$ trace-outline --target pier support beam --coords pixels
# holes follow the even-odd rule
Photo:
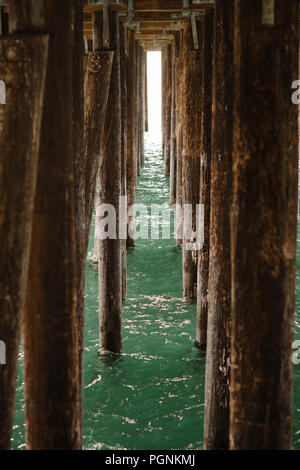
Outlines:
[[[91,224],[95,204],[96,182],[102,159],[105,119],[107,107],[109,90],[111,81],[112,65],[114,54],[113,50],[103,50],[102,25],[102,14],[100,11],[93,14],[93,52],[89,52],[87,62],[87,66],[85,80],[85,135],[84,139],[85,151],[85,185],[86,227],[85,252],[87,255]],[[95,253],[98,253],[97,238],[95,241]]]
[[[135,36],[134,31],[129,31],[129,54],[126,61],[126,68],[127,88],[128,92],[127,97],[127,198],[128,208],[132,207],[135,203],[136,199],[137,173],[137,159],[135,142],[136,136],[135,116],[136,96],[135,64],[136,60],[135,47],[136,47],[134,35]],[[127,248],[133,248],[135,243],[134,238],[130,235],[128,229]],[[134,216],[129,213],[128,222],[128,228],[134,224]]]
[[[209,280],[208,293],[209,306],[207,344],[204,435],[204,448],[208,450],[219,450],[228,449],[229,443],[229,390],[230,368],[231,308],[231,276],[230,253],[230,215],[232,196],[232,151],[233,129],[233,49],[234,27],[234,0],[216,0],[214,27],[213,92],[212,141],[211,166],[211,199]]]
[[[13,418],[17,375],[20,332],[25,299],[32,226],[33,205],[35,196],[42,110],[47,62],[48,36],[39,34],[20,34],[0,38],[0,76],[6,85],[6,105],[0,105],[0,197],[1,204],[0,217],[0,327],[0,337],[6,346],[6,364],[0,365],[0,450],[9,449]]]
[[[143,47],[139,46],[139,92],[138,90],[139,96],[139,113],[138,117],[139,127],[139,148],[140,164],[140,168],[144,167],[144,144],[145,122],[145,59]]]
[[[134,74],[135,80],[135,120],[134,118],[135,126],[135,152],[137,164],[137,177],[139,177],[141,173],[141,154],[140,150],[141,150],[140,146],[141,132],[140,117],[141,95],[140,91],[141,91],[140,85],[141,83],[141,60],[140,47],[138,41],[135,41],[135,70]]]
[[[51,32],[49,44],[49,55],[45,91],[44,109],[42,122],[40,152],[34,212],[26,308],[24,322],[26,432],[27,450],[42,450],[77,449],[81,448],[79,374],[78,359],[78,339],[76,249],[75,229],[74,166],[72,126],[73,115],[72,78],[72,2],[68,0],[64,2],[45,0],[42,29]]]
[[[291,358],[294,325],[296,258],[298,173],[298,145],[297,108],[291,101],[291,83],[298,78],[298,29],[299,15],[297,0],[284,1],[235,0],[235,87],[233,167],[234,171],[234,195],[232,215],[232,346],[231,400],[230,409],[230,448],[241,450],[267,450],[290,449],[292,440],[292,402],[293,368]]]
[[[196,232],[196,207],[199,203],[201,135],[202,105],[201,80],[202,82],[202,48],[194,49],[194,44],[191,26],[187,25],[184,31],[184,86],[183,109],[183,122],[182,177],[183,195],[182,200],[184,207],[183,222],[183,293],[185,298],[190,299],[197,299],[197,260],[194,255],[195,252],[186,247],[193,242],[191,233],[187,233],[186,229],[188,222],[187,204],[192,208],[192,226],[193,232]],[[197,25],[199,37],[202,35],[202,22],[197,21]]]
[[[75,0],[73,3],[73,71],[72,75],[73,97],[73,150],[75,166],[74,184],[75,190],[75,220],[76,242],[77,289],[77,293],[78,335],[79,369],[80,391],[80,414],[81,424],[80,429],[82,433],[83,397],[83,368],[84,314],[85,282],[85,264],[86,260],[85,239],[85,183],[84,142],[84,52],[83,29],[83,0]]]
[[[109,13],[110,33],[110,46],[114,53],[105,124],[103,155],[103,162],[100,172],[100,191],[102,204],[110,205],[116,212],[116,232],[115,237],[110,234],[107,239],[100,241],[99,282],[100,341],[100,351],[105,352],[120,353],[122,348],[121,332],[122,328],[121,316],[122,312],[122,285],[121,278],[122,268],[121,241],[119,237],[120,215],[119,199],[121,195],[121,100],[120,73],[120,38],[118,14],[110,9]]]
[[[178,53],[178,44],[175,42],[172,46],[172,77],[171,100],[172,100],[171,107],[171,126],[170,133],[171,131],[170,140],[170,205],[176,204],[176,175],[177,167],[176,130],[176,70],[175,68],[176,56]]]
[[[181,31],[175,36],[176,44],[176,60],[175,65],[176,87],[176,243],[179,247],[182,243],[182,234],[183,230],[182,217],[183,203],[182,170],[182,134],[183,118],[182,120],[183,112],[183,87],[184,83],[183,70],[183,31]]]
[[[167,91],[166,86],[167,61],[167,50],[165,46],[163,46],[161,52],[161,69],[162,91],[162,95],[161,97],[162,101],[161,105],[162,123],[162,152],[165,159],[166,132],[166,95]]]
[[[144,52],[145,56],[145,99],[145,132],[148,133],[149,131],[149,118],[148,99],[148,66],[147,51]]]
[[[126,236],[127,224],[127,91],[126,68],[125,39],[125,34],[129,33],[120,24],[120,77],[121,99],[121,195],[125,202],[124,213],[122,213],[123,219],[119,221],[125,229],[125,234]],[[122,299],[125,300],[127,295],[127,245],[125,236],[121,241],[122,259]]]
[[[211,139],[212,117],[212,80],[213,46],[214,20],[214,15],[213,10],[205,13],[203,29],[203,40],[201,41],[203,49],[203,78],[202,83],[203,105],[203,111],[201,135],[201,160],[200,183],[200,203],[204,208],[204,243],[198,254],[197,304],[196,341],[197,346],[202,349],[206,349],[207,337],[208,298],[209,260],[210,226],[210,198],[211,176]]]
[[[173,54],[172,49],[172,45],[170,44],[166,46],[165,54],[164,73],[162,79],[163,79],[165,92],[164,93],[165,102],[164,117],[164,152],[165,172],[165,176],[170,176],[170,163],[171,141],[171,126],[172,104],[172,58]]]

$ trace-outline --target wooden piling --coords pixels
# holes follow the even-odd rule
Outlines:
[[[127,198],[128,208],[132,207],[135,203],[136,197],[137,173],[137,161],[135,141],[136,132],[135,119],[136,95],[135,64],[136,60],[135,47],[135,34],[133,31],[129,31],[129,54],[126,61],[126,73],[128,94],[127,95]],[[134,238],[128,234],[127,243],[127,248],[134,248]],[[128,218],[128,228],[134,223],[134,216],[130,215]]]
[[[72,2],[68,0],[64,2],[46,0],[44,4],[42,29],[50,32],[49,53],[41,134],[40,154],[34,212],[27,296],[24,323],[24,343],[25,359],[24,363],[25,381],[26,435],[27,450],[40,450],[77,449],[81,448],[79,370],[78,361],[78,337],[75,216],[74,187],[74,166],[72,124],[73,117],[72,78]]]
[[[75,168],[74,180],[75,192],[75,220],[76,242],[77,289],[78,338],[79,370],[80,390],[80,419],[82,423],[83,407],[83,358],[84,324],[85,273],[86,252],[85,245],[85,183],[84,142],[84,52],[83,29],[83,0],[77,0],[73,2],[73,70],[72,75],[73,97],[73,149]],[[80,429],[82,433],[82,424],[81,423]]]
[[[171,92],[171,115],[170,138],[170,205],[176,204],[176,181],[177,173],[176,134],[176,71],[175,66],[176,56],[178,53],[176,42],[174,40],[174,44],[172,46],[172,52],[171,65],[172,69]]]
[[[229,427],[229,392],[230,370],[231,302],[230,234],[230,215],[232,196],[232,161],[233,105],[233,87],[234,83],[233,68],[234,4],[234,0],[217,0],[215,8],[214,31],[213,88],[212,144],[211,161],[211,196],[209,284],[208,289],[209,310],[208,321],[205,400],[204,437],[204,448],[208,450],[219,450],[228,449]]]
[[[22,29],[18,29],[19,34],[0,38],[0,75],[6,86],[6,105],[0,105],[0,197],[1,204],[0,219],[0,260],[0,339],[6,343],[6,364],[0,366],[0,388],[1,392],[0,405],[0,450],[9,449],[13,420],[21,323],[23,315],[28,273],[28,263],[31,239],[33,206],[36,187],[41,120],[47,62],[48,36],[40,34],[21,34]]]
[[[164,70],[164,74],[163,78],[165,91],[165,97],[164,107],[165,105],[164,114],[164,152],[165,172],[165,176],[170,176],[170,163],[171,141],[171,125],[172,103],[172,45],[168,44],[166,47],[165,58]]]
[[[148,99],[148,67],[147,52],[146,50],[144,51],[145,57],[145,67],[144,65],[145,73],[145,98],[144,96],[145,104],[145,132],[148,133],[149,131],[149,118]]]
[[[203,228],[204,234],[203,247],[199,250],[198,257],[197,299],[196,345],[202,349],[206,349],[207,335],[208,301],[209,256],[210,230],[210,200],[211,166],[211,139],[212,117],[212,67],[213,51],[214,15],[213,10],[205,13],[203,29],[203,37],[201,43],[201,47],[203,47],[203,78],[202,82],[203,108],[201,135],[201,160],[200,183],[200,202],[203,206],[204,214],[204,221]]]
[[[101,352],[120,353],[122,348],[122,324],[121,320],[122,308],[122,299],[121,276],[122,268],[121,241],[119,237],[120,215],[119,199],[121,194],[121,99],[120,76],[120,43],[119,20],[117,12],[109,10],[110,36],[110,46],[114,53],[112,72],[105,123],[103,159],[100,174],[100,181],[102,204],[110,204],[116,210],[116,237],[110,236],[106,239],[100,241],[99,282],[100,341],[100,348]]]
[[[183,118],[182,120],[183,112],[183,86],[185,82],[185,71],[183,65],[183,31],[180,31],[176,37],[176,51],[177,51],[175,67],[176,83],[176,245],[179,246],[182,244],[182,232],[183,228],[182,220],[183,198],[182,175],[182,136]]]
[[[290,449],[292,442],[292,411],[293,367],[291,358],[294,324],[297,226],[298,172],[298,141],[297,108],[291,101],[291,84],[298,76],[298,2],[279,0],[275,2],[252,0],[236,0],[235,5],[235,62],[234,150],[233,155],[234,183],[234,197],[232,213],[232,361],[230,419],[230,449],[269,450]]]
[[[143,47],[139,46],[139,61],[140,59],[139,65],[140,69],[139,74],[139,115],[138,119],[139,123],[139,147],[140,165],[141,169],[144,165],[144,144],[145,122],[145,65],[145,60]]]
[[[187,25],[184,31],[184,63],[185,73],[183,105],[183,122],[182,170],[183,192],[182,200],[184,207],[184,227],[187,220],[187,207],[189,204],[193,211],[192,219],[192,227],[194,232],[196,232],[196,206],[199,202],[200,172],[201,121],[202,117],[202,95],[201,91],[202,71],[202,49],[194,49],[194,45],[191,26]],[[197,260],[194,255],[194,251],[186,247],[192,243],[191,235],[188,236],[183,229],[183,294],[186,299],[197,299]],[[199,37],[202,35],[202,22],[197,20],[197,25]]]
[[[166,46],[163,46],[161,52],[161,73],[162,87],[161,100],[162,100],[161,104],[162,126],[162,152],[165,159],[166,132],[166,82],[167,60],[167,51]]]
[[[123,219],[120,221],[125,229],[125,233],[127,230],[127,93],[126,70],[125,40],[125,34],[128,34],[128,30],[125,30],[122,24],[120,26],[120,75],[121,97],[121,195],[126,202],[124,205],[124,214],[122,214]],[[127,295],[127,249],[125,236],[121,241],[122,259],[122,299],[125,300]]]
[[[111,80],[112,65],[114,54],[113,50],[103,50],[102,23],[102,12],[99,11],[94,13],[93,22],[93,52],[89,52],[88,57],[84,88],[85,98],[85,135],[84,140],[85,150],[85,184],[86,192],[85,196],[86,216],[86,226],[85,249],[87,255],[90,232],[93,210],[94,212],[97,176],[103,159],[102,154],[104,146],[104,129],[108,98]]]
[[[140,117],[141,95],[140,91],[141,91],[140,87],[141,79],[141,63],[140,46],[136,40],[135,49],[135,152],[137,164],[137,177],[139,177],[141,173],[141,161],[140,144],[141,134]]]

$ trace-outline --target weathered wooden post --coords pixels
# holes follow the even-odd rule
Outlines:
[[[141,136],[140,117],[141,95],[140,91],[141,75],[141,62],[140,47],[138,41],[135,41],[135,151],[137,163],[137,177],[139,177],[141,173],[141,163],[140,142]]]
[[[100,240],[99,283],[100,340],[100,350],[103,352],[120,353],[122,348],[121,332],[122,328],[121,316],[122,312],[122,285],[121,278],[122,268],[121,241],[119,236],[120,220],[120,212],[119,199],[121,195],[121,96],[120,73],[120,43],[119,18],[117,12],[109,9],[108,14],[110,37],[106,45],[110,47],[114,52],[112,72],[105,123],[103,155],[103,162],[100,173],[100,192],[102,205],[109,205],[115,212],[115,229],[115,234],[108,230],[108,238]]]
[[[162,101],[161,105],[162,107],[161,113],[162,117],[162,152],[165,159],[166,132],[166,91],[167,93],[166,86],[167,62],[167,51],[166,46],[163,46],[161,52],[161,69],[162,89],[162,93],[161,97]]]
[[[127,95],[127,198],[128,208],[132,207],[135,203],[136,197],[137,173],[137,159],[135,142],[136,130],[135,122],[136,118],[135,110],[136,104],[136,79],[135,75],[136,63],[136,57],[135,50],[136,46],[135,39],[135,31],[129,31],[129,39],[128,43],[129,47],[129,52],[126,63],[126,73],[128,94]],[[133,248],[135,243],[133,238],[130,234],[128,229],[127,248]],[[128,228],[130,228],[134,222],[134,216],[129,213],[128,220]]]
[[[177,51],[175,67],[176,83],[176,243],[179,247],[182,243],[182,234],[183,226],[182,221],[183,199],[182,174],[182,136],[183,118],[182,120],[183,112],[183,88],[185,81],[183,62],[183,31],[180,31],[176,36],[176,51]]]
[[[206,349],[207,336],[208,297],[209,259],[210,227],[210,193],[211,171],[211,139],[212,117],[212,65],[213,51],[214,15],[213,11],[207,11],[204,18],[202,46],[203,48],[203,78],[202,82],[203,104],[203,110],[201,136],[201,160],[200,183],[200,203],[204,208],[204,224],[203,228],[204,234],[204,243],[198,254],[197,304],[196,343],[201,349]]]
[[[146,133],[149,132],[149,118],[148,99],[148,65],[147,52],[146,50],[144,51],[145,57],[145,66],[144,64],[145,72],[145,98],[144,96],[145,104],[145,131]]]
[[[1,202],[0,221],[0,236],[1,240],[0,251],[0,337],[6,346],[6,364],[0,365],[0,388],[1,392],[0,403],[0,450],[9,449],[13,419],[20,334],[25,299],[32,225],[33,206],[36,187],[41,120],[47,62],[48,35],[28,33],[33,30],[30,18],[19,18],[20,11],[11,12],[15,19],[14,30],[20,34],[0,37],[0,79],[5,83],[6,97],[6,104],[0,104],[0,198]]]
[[[87,66],[85,77],[85,154],[86,219],[85,260],[87,255],[90,233],[92,219],[95,203],[95,194],[96,196],[96,209],[94,243],[92,261],[98,265],[100,254],[100,250],[99,227],[101,223],[101,214],[99,210],[102,204],[100,171],[103,158],[104,136],[104,126],[110,85],[112,65],[114,51],[106,49],[104,49],[104,39],[103,34],[104,24],[103,11],[94,11],[92,15],[93,32],[92,51],[88,53]]]
[[[35,200],[26,308],[24,322],[26,432],[27,449],[77,449],[81,447],[78,347],[77,287],[74,188],[74,164],[72,127],[73,114],[72,81],[72,2],[68,0],[64,2],[45,0],[38,11],[33,11],[32,18],[38,19],[41,30],[51,32],[49,44],[49,54],[42,125],[36,196]]]
[[[232,159],[233,93],[233,47],[234,25],[234,0],[217,0],[215,5],[214,36],[213,84],[211,175],[211,203],[209,285],[208,289],[209,311],[208,319],[206,381],[205,396],[204,446],[206,450],[216,449],[227,449],[229,434],[229,402],[231,315],[231,279],[230,256],[230,215],[232,196]]]
[[[138,117],[139,125],[139,147],[140,165],[141,169],[144,165],[144,144],[145,122],[145,70],[144,51],[142,47],[138,45],[139,49],[139,68],[140,66],[139,75],[139,113]]]
[[[201,139],[202,99],[201,86],[198,85],[202,80],[202,48],[195,49],[191,25],[189,24],[185,26],[184,35],[184,62],[185,74],[183,104],[183,124],[182,169],[183,193],[182,200],[184,208],[183,215],[184,222],[183,237],[183,289],[184,297],[188,299],[197,299],[197,261],[194,256],[194,252],[186,246],[193,244],[192,235],[185,230],[189,218],[191,227],[196,233],[196,206],[199,202]],[[200,38],[202,34],[202,22],[196,20],[197,33]],[[192,218],[188,216],[188,205],[192,210]]]
[[[88,53],[88,58],[84,89],[85,97],[85,135],[84,139],[85,151],[85,185],[86,227],[85,250],[87,254],[92,216],[94,210],[96,186],[97,179],[103,157],[105,119],[108,101],[108,96],[111,82],[112,64],[114,55],[114,51],[104,47],[103,28],[103,24],[104,20],[102,11],[97,11],[93,13],[93,51]],[[95,250],[98,254],[98,241],[96,236],[95,245]],[[101,196],[98,195],[97,202],[97,206],[101,205]],[[99,178],[99,185],[101,188],[101,179]]]
[[[75,192],[75,214],[76,248],[77,284],[77,297],[78,331],[79,369],[80,391],[80,418],[82,422],[83,404],[83,351],[84,329],[84,317],[85,263],[86,259],[85,242],[85,176],[84,171],[85,167],[84,162],[84,52],[83,29],[83,0],[76,0],[73,3],[73,68],[72,76],[73,92],[73,149],[75,168],[74,180]],[[82,424],[80,428],[82,433]]]
[[[163,78],[165,91],[165,98],[164,121],[164,152],[165,172],[165,176],[170,176],[170,162],[171,140],[171,124],[172,102],[172,45],[168,44],[166,47],[165,58],[164,70],[164,74]]]
[[[177,153],[176,144],[176,74],[176,70],[175,66],[176,56],[178,53],[176,41],[174,40],[172,47],[172,56],[171,60],[172,72],[171,101],[172,99],[171,108],[171,117],[170,140],[170,204],[172,205],[176,203],[176,186],[177,158],[176,151]]]
[[[291,101],[291,83],[298,78],[298,28],[299,14],[297,1],[235,0],[235,61],[234,148],[233,152],[234,192],[232,217],[232,357],[230,420],[230,449],[290,449],[292,440],[292,391],[293,385],[292,346],[294,325],[296,258],[298,179],[298,141],[297,108]]]
[[[126,70],[126,56],[125,45],[128,39],[128,30],[125,28],[123,22],[120,25],[120,75],[121,97],[121,195],[123,199],[123,213],[119,216],[123,218],[120,222],[125,230],[124,236],[121,240],[122,260],[122,299],[125,300],[127,295],[127,249],[126,245],[127,223],[127,93]]]

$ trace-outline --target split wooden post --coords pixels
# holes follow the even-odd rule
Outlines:
[[[86,220],[85,255],[87,254],[88,248],[91,224],[95,203],[95,197],[97,178],[101,165],[104,142],[104,129],[108,98],[111,80],[112,65],[114,54],[113,50],[104,50],[103,46],[102,29],[103,23],[101,10],[93,13],[93,52],[89,52],[85,80],[85,135],[84,139],[85,151],[85,184],[86,192],[85,196]],[[96,232],[95,249],[96,257],[99,253],[98,241]],[[97,202],[97,206],[101,205],[101,196],[98,195]]]
[[[211,140],[212,118],[212,80],[213,46],[214,20],[214,15],[213,10],[205,13],[203,29],[203,38],[201,42],[203,49],[203,78],[202,82],[203,104],[203,111],[201,135],[201,160],[200,183],[200,202],[203,206],[204,214],[204,220],[203,229],[204,233],[203,246],[199,251],[198,256],[197,300],[196,345],[202,349],[206,349],[207,335],[208,301],[209,258],[210,228],[210,203],[211,169]]]
[[[209,312],[208,316],[205,403],[204,434],[204,448],[208,450],[217,450],[228,449],[229,429],[229,391],[230,369],[231,307],[230,231],[230,214],[232,198],[232,150],[233,128],[233,86],[234,82],[233,69],[234,4],[234,0],[216,0],[214,26],[213,92],[212,141],[211,164],[211,200],[209,285],[208,290]]]
[[[135,31],[129,31],[129,54],[126,63],[126,73],[128,94],[127,97],[127,197],[128,209],[134,206],[136,199],[137,173],[137,159],[135,142],[136,138],[136,128],[135,124],[136,116],[135,112],[136,102],[136,81],[135,77],[136,61],[136,57],[135,50],[136,46],[135,39]],[[128,230],[127,244],[127,248],[133,248],[135,243],[133,236],[130,236],[130,230]],[[128,218],[128,229],[134,225],[134,215],[129,213]]]
[[[120,206],[119,201],[121,194],[121,97],[120,74],[120,42],[119,19],[117,12],[109,10],[110,43],[110,47],[114,52],[112,71],[105,123],[103,154],[103,162],[100,172],[100,187],[101,203],[116,212],[110,215],[115,219],[116,234],[109,233],[108,238],[100,240],[99,282],[100,341],[100,352],[120,353],[122,349],[122,286],[121,279],[122,267],[121,242],[119,234],[120,222]]]
[[[234,148],[233,155],[234,183],[234,196],[232,214],[232,355],[230,421],[230,449],[269,450],[290,449],[292,442],[292,415],[293,383],[292,346],[294,326],[296,262],[298,187],[298,142],[297,107],[291,100],[291,83],[298,78],[298,35],[299,9],[297,0],[283,1],[236,0],[235,5],[235,62]]]
[[[0,220],[0,236],[1,240],[0,251],[0,337],[6,346],[6,364],[0,365],[0,388],[1,392],[0,403],[0,450],[9,449],[13,420],[21,323],[23,315],[28,273],[28,264],[32,227],[32,217],[37,175],[41,120],[47,62],[48,44],[48,36],[39,34],[19,34],[0,38],[0,78],[4,81],[6,88],[6,104],[0,104],[0,199],[1,203]],[[18,135],[16,139],[16,128]]]
[[[183,293],[185,298],[190,299],[197,299],[197,260],[195,256],[195,252],[190,247],[195,240],[191,233],[186,231],[187,225],[196,234],[196,207],[199,203],[201,139],[202,99],[201,86],[198,85],[202,80],[202,49],[194,49],[192,30],[190,24],[185,27],[184,34],[184,62],[185,74],[183,108],[183,136],[182,157],[183,195],[182,200],[184,209],[183,214]],[[197,27],[200,38],[202,34],[202,22],[197,21]],[[188,218],[188,212],[193,213]]]
[[[67,0],[63,3],[46,0],[43,4],[43,22],[40,29],[51,32],[49,47],[48,66],[46,79],[44,108],[41,131],[41,139],[31,247],[26,308],[24,321],[25,379],[26,433],[27,449],[42,450],[77,449],[81,447],[80,393],[79,385],[78,346],[77,288],[74,183],[74,167],[72,122],[73,118],[72,75],[72,2]]]

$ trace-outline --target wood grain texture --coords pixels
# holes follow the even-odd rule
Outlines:
[[[120,76],[120,40],[118,15],[110,10],[109,16],[111,36],[112,40],[111,44],[114,54],[104,131],[103,160],[100,171],[101,204],[109,204],[116,209],[116,221],[117,235],[116,239],[110,238],[100,241],[99,280],[99,302],[100,324],[100,351],[107,353],[120,353],[122,349],[122,281],[121,276],[122,268],[121,241],[119,237],[120,214],[119,199],[121,192],[121,103]]]
[[[233,129],[233,93],[234,81],[233,68],[234,0],[217,0],[215,12],[215,24],[213,82],[213,99],[211,173],[211,207],[210,230],[210,252],[208,298],[209,303],[205,400],[204,445],[207,450],[227,449],[229,445],[229,392],[230,368],[231,314],[231,276],[230,253],[230,215],[232,199],[232,151]]]
[[[40,153],[33,222],[33,226],[24,327],[25,375],[26,437],[27,449],[77,449],[81,448],[78,348],[77,285],[75,219],[73,133],[72,62],[73,57],[72,10],[72,2],[68,0],[64,2],[49,0],[44,0],[45,23],[43,28],[50,33],[48,64],[45,91],[44,108],[41,131]]]
[[[184,84],[182,118],[182,183],[183,187],[182,192],[182,198],[183,206],[191,204],[193,211],[192,223],[194,232],[196,232],[196,205],[199,204],[201,141],[202,101],[202,89],[201,85],[203,77],[202,71],[203,49],[195,50],[192,34],[191,26],[187,25],[184,31]],[[197,299],[197,261],[193,251],[186,249],[186,244],[190,242],[183,229],[183,294],[185,298],[193,299]],[[198,37],[202,37],[202,21],[197,21]],[[186,218],[185,209],[183,218]]]
[[[210,199],[211,177],[211,148],[212,126],[212,76],[213,54],[214,12],[210,11],[205,14],[203,29],[203,37],[201,43],[201,47],[203,47],[203,78],[202,82],[203,108],[201,135],[201,160],[200,183],[200,202],[204,207],[204,243],[198,254],[197,300],[196,344],[202,349],[206,349],[207,337],[208,297],[209,257],[210,231]]]
[[[234,149],[233,153],[234,193],[231,228],[232,236],[232,298],[233,304],[231,397],[230,416],[230,449],[290,449],[292,441],[292,404],[293,368],[291,358],[294,326],[298,186],[298,145],[297,108],[291,101],[291,84],[298,75],[298,1],[275,1],[275,26],[262,25],[262,2],[257,0],[236,0],[235,5],[235,62]]]
[[[20,34],[0,38],[0,74],[6,85],[6,104],[1,106],[0,111],[2,118],[0,124],[0,242],[0,339],[6,343],[6,365],[0,365],[0,419],[1,423],[0,434],[0,450],[9,449],[13,419],[17,372],[17,364],[21,325],[24,309],[32,228],[32,220],[38,163],[39,144],[48,49],[48,35]]]

